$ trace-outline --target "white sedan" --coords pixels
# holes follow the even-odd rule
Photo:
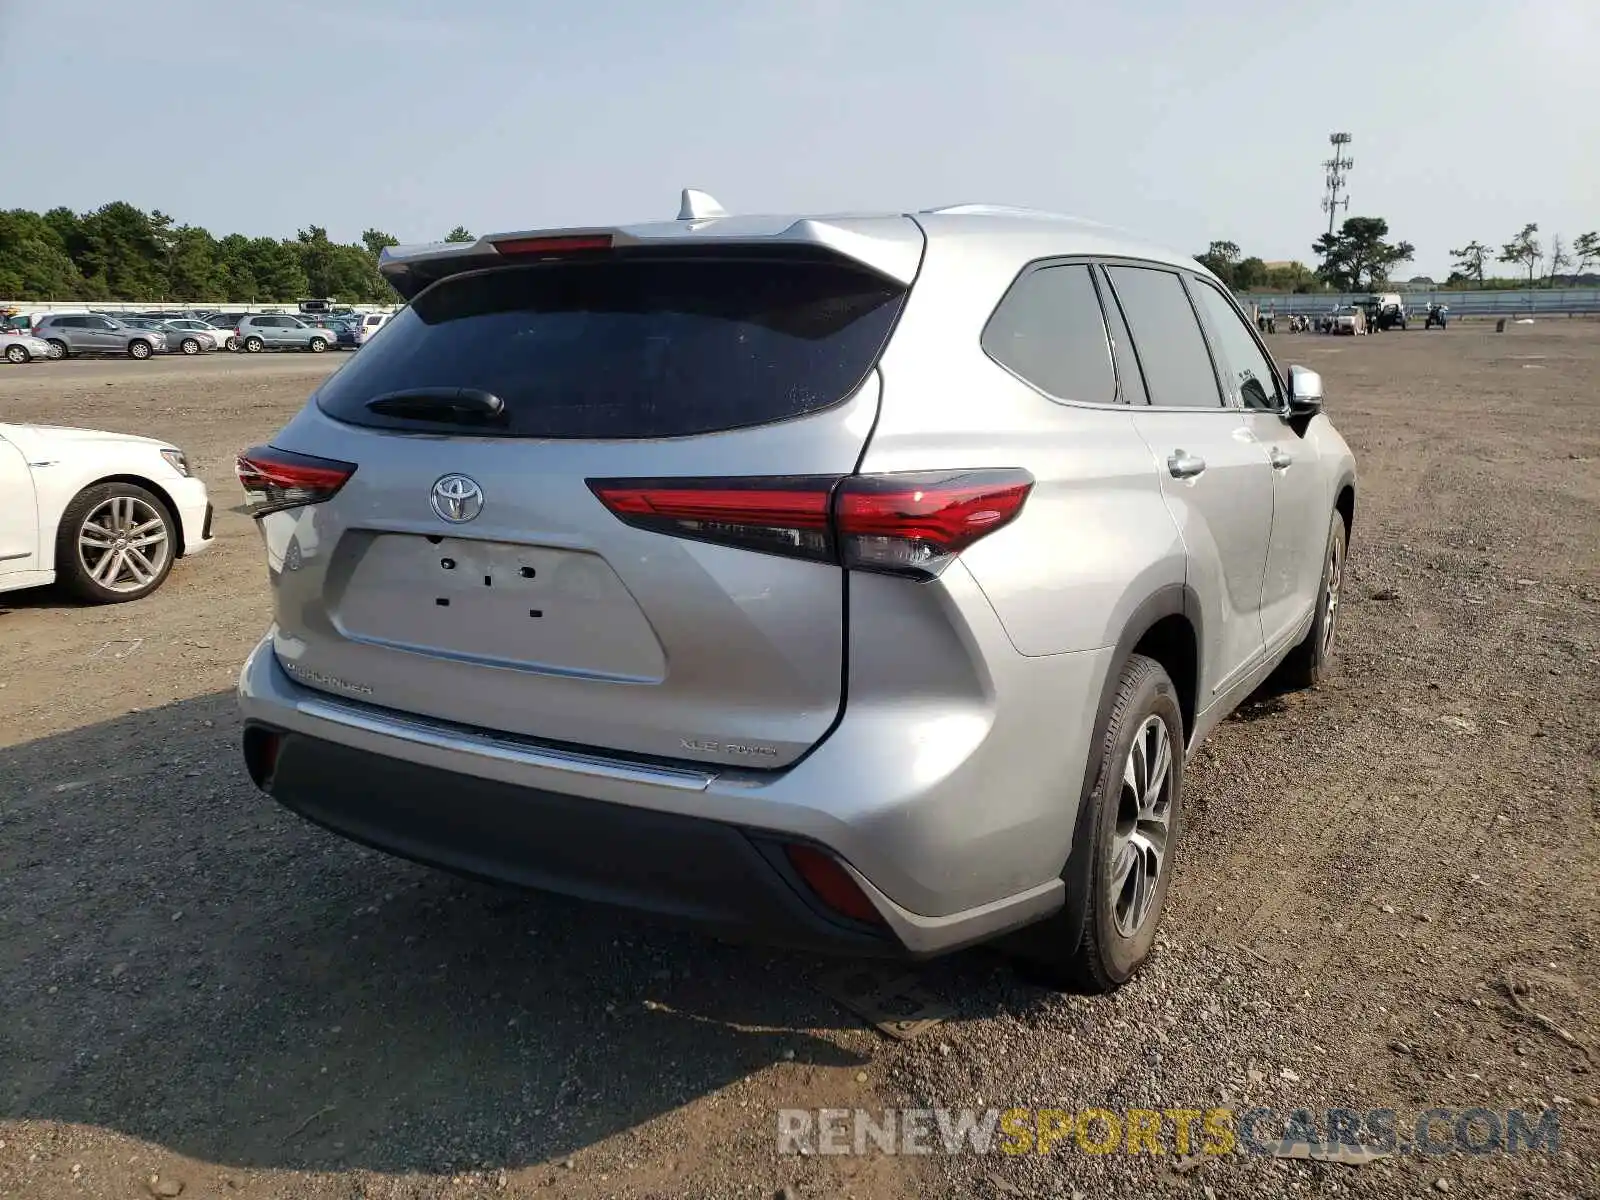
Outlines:
[[[63,427],[0,423],[0,592],[60,582],[84,601],[114,603],[138,599],[160,587],[176,559],[197,554],[210,546],[213,510],[203,482],[192,474],[185,453],[167,443],[143,437]]]
[[[0,354],[8,363],[19,364],[52,358],[55,351],[48,342],[23,332],[12,330],[0,330]]]

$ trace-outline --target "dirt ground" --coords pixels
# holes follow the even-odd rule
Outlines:
[[[1361,474],[1339,677],[1313,694],[1259,696],[1214,735],[1190,769],[1187,830],[1161,942],[1148,970],[1112,999],[1053,996],[1021,983],[996,954],[977,951],[922,968],[922,982],[954,1008],[948,1021],[909,1043],[887,1040],[817,992],[819,961],[711,942],[575,903],[470,885],[365,851],[304,825],[254,792],[239,765],[232,682],[268,618],[263,561],[230,471],[233,451],[272,434],[337,359],[300,356],[0,367],[0,416],[158,435],[186,447],[218,502],[217,543],[144,603],[90,610],[41,592],[0,598],[0,1196],[388,1197],[528,1194],[647,1197],[1184,1196],[1600,1197],[1600,323],[1552,322],[1496,335],[1488,325],[1350,339],[1278,334],[1274,351],[1324,373],[1330,414],[1356,451]],[[1065,1143],[1048,1156],[780,1156],[775,1152],[777,1108],[933,1106],[1398,1110],[1403,1133],[1426,1108],[1558,1111],[1557,1153],[1405,1155],[1349,1167],[1256,1156],[1091,1155]]]

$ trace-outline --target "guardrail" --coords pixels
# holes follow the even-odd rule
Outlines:
[[[1452,318],[1472,317],[1571,316],[1600,315],[1600,288],[1536,289],[1465,291],[1443,290],[1398,292],[1409,313],[1424,314],[1430,303],[1437,302],[1448,306]],[[1301,313],[1316,315],[1338,305],[1348,305],[1367,298],[1375,293],[1310,293],[1298,294],[1247,292],[1237,296],[1246,309],[1255,304],[1262,311],[1282,315]]]

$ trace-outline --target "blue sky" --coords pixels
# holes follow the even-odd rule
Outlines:
[[[976,200],[1047,207],[1125,226],[1193,252],[1223,237],[1266,259],[1312,257],[1328,131],[1353,132],[1352,213],[1383,216],[1419,249],[1414,270],[1443,277],[1450,248],[1475,238],[1498,245],[1529,220],[1565,237],[1600,227],[1600,0],[1350,0],[1143,0],[1123,5],[1056,0],[813,0],[550,3],[545,0],[273,0],[242,4],[77,0],[54,18],[49,1],[0,0],[0,54],[0,96],[11,119],[0,127],[0,206],[89,208],[119,198],[222,232],[284,236],[315,222],[343,241],[374,225],[407,241],[436,239],[459,222],[478,232],[674,216],[680,187],[702,186],[735,211],[905,209]]]

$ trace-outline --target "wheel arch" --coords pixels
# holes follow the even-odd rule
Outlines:
[[[1345,525],[1347,545],[1353,534],[1353,526],[1355,511],[1355,482],[1353,474],[1347,473],[1341,477],[1336,490],[1335,509],[1340,513]]]
[[[1098,770],[1100,748],[1104,740],[1122,671],[1133,654],[1142,654],[1160,663],[1174,682],[1185,726],[1184,743],[1189,746],[1199,705],[1202,635],[1199,599],[1187,584],[1169,584],[1158,589],[1135,607],[1118,638],[1101,687],[1080,792],[1068,861],[1063,868],[1067,938],[1074,949],[1082,938],[1089,900],[1083,881],[1088,873],[1066,869],[1091,851],[1096,821],[1088,801]]]
[[[61,510],[62,516],[73,502],[90,488],[109,483],[125,483],[142,488],[155,496],[165,507],[172,524],[175,540],[175,558],[182,558],[186,552],[185,535],[179,509],[170,493],[157,482],[134,473],[123,472],[99,476],[88,480],[71,493]],[[59,563],[52,559],[52,567],[59,571]],[[52,544],[59,551],[56,538],[52,538]],[[57,535],[60,531],[58,522]]]

